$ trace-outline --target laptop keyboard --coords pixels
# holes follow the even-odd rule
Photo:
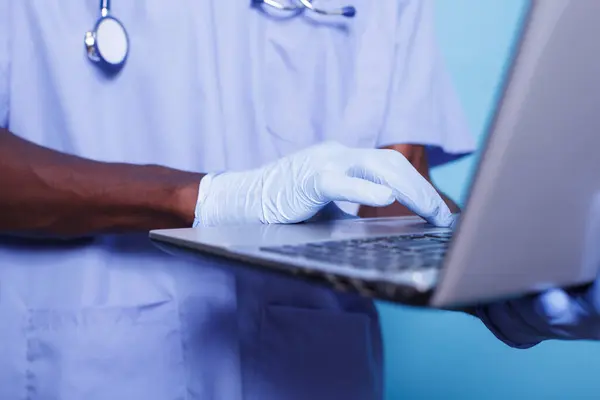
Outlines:
[[[267,247],[261,248],[262,251],[280,254],[292,257],[340,265],[349,266],[356,268],[375,269],[391,272],[425,268],[440,268],[451,239],[452,232],[416,235],[406,235],[309,243],[294,245]]]

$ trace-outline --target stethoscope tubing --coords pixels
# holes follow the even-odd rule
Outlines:
[[[116,18],[111,15],[111,0],[100,0],[100,17],[92,30],[87,32],[84,41],[88,58],[93,62],[101,66],[107,70],[120,70],[124,64],[127,58],[129,45],[129,40],[127,32],[124,25]],[[98,46],[98,30],[101,24],[108,20],[112,20],[114,25],[118,25],[122,39],[125,43],[124,54],[115,61],[105,59],[102,54]],[[346,6],[335,9],[328,10],[315,7],[312,0],[293,0],[297,2],[289,5],[278,0],[253,0],[254,3],[263,4],[282,11],[292,11],[296,12],[303,9],[309,10],[318,14],[332,16],[336,15],[350,18],[355,16],[356,11],[353,6]]]
[[[337,9],[329,10],[322,9],[314,6],[313,0],[296,0],[300,3],[296,5],[289,5],[283,4],[277,0],[254,0],[258,3],[262,3],[279,10],[284,11],[297,11],[303,8],[322,15],[338,15],[346,17],[354,17],[356,13],[355,7],[351,6],[345,6]]]

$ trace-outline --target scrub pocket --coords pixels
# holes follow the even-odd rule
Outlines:
[[[33,400],[92,400],[96,399],[125,400],[139,399],[150,400],[162,400],[183,399],[185,395],[185,379],[179,318],[176,302],[171,300],[129,307],[96,307],[73,310],[67,309],[29,309],[27,329],[27,398]]]
[[[253,400],[329,400],[333,399],[356,400],[379,399],[380,389],[376,373],[379,369],[374,363],[370,330],[370,318],[365,314],[299,308],[284,306],[269,306],[265,309],[262,317],[257,359],[258,363],[254,384],[260,385],[259,390],[253,390]]]

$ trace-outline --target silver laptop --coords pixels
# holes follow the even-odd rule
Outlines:
[[[151,239],[188,252],[237,260],[244,266],[291,276],[370,297],[407,304],[446,308],[478,304],[539,291],[552,286],[569,287],[583,285],[594,280],[600,262],[600,179],[600,0],[539,0],[531,2],[513,63],[474,178],[465,209],[455,230],[434,228],[417,217],[343,220],[331,222],[285,225],[257,225],[151,231]]]

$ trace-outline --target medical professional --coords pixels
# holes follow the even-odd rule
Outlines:
[[[365,216],[395,201],[439,226],[451,223],[450,212],[427,178],[427,153],[456,157],[474,149],[434,41],[432,0],[356,0],[341,15],[275,10],[272,3],[250,6],[248,0],[111,1],[42,1],[0,0],[0,273],[0,399],[16,399],[233,399],[382,399],[382,354],[378,317],[372,302],[299,283],[258,276],[233,274],[222,261],[188,262],[163,253],[147,242],[148,229],[222,224],[299,222],[328,209],[332,200],[361,205]],[[331,11],[346,4],[341,0],[314,1]]]

